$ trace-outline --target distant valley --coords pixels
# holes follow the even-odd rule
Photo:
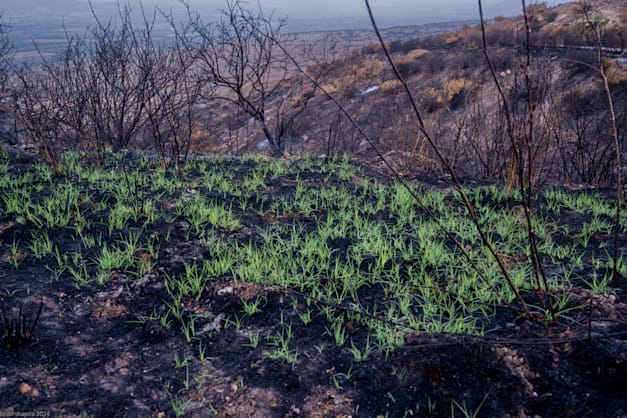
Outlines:
[[[42,1],[29,0],[9,3],[0,7],[3,16],[12,26],[11,39],[14,45],[17,61],[24,61],[34,58],[40,53],[49,58],[58,53],[65,44],[66,36],[83,35],[88,28],[96,23],[87,1],[68,0]],[[315,14],[292,3],[288,8],[282,7],[279,0],[261,2],[266,10],[275,11],[274,17],[287,19],[286,33],[305,33],[330,31],[340,35],[343,40],[354,36],[353,42],[360,44],[372,31],[363,5],[360,1],[351,7],[349,2],[331,12],[320,6]],[[402,9],[402,1],[395,7],[378,8],[375,0],[374,7],[380,26],[390,28],[389,33],[401,35],[402,41],[407,36],[419,36],[458,29],[464,23],[477,22],[476,5],[459,5],[454,2],[446,8],[431,6],[417,11],[415,6],[408,6],[405,14]],[[517,14],[520,7],[516,1],[485,1],[487,17]],[[92,2],[93,10],[103,24],[118,16],[117,2],[102,0]],[[190,6],[208,21],[218,17],[223,0],[214,0],[206,2],[192,1]],[[162,16],[157,15],[153,31],[154,39],[165,41],[172,38],[173,32]],[[161,0],[158,4],[167,4],[161,8],[174,16],[176,20],[185,20],[184,9],[180,3]],[[150,20],[157,0],[141,2]],[[141,21],[141,8],[131,1],[133,13],[137,20]],[[547,3],[559,3],[553,0]]]

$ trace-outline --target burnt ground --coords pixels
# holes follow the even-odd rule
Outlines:
[[[348,346],[338,347],[321,312],[325,306],[314,306],[312,320],[305,326],[296,313],[304,309],[309,300],[296,289],[251,284],[222,277],[209,281],[200,299],[184,298],[181,302],[184,317],[203,312],[196,322],[196,336],[187,341],[176,320],[165,327],[158,318],[165,314],[168,297],[162,275],[182,270],[180,259],[191,260],[207,256],[207,249],[197,240],[186,238],[186,223],[155,222],[148,233],[169,237],[159,246],[159,257],[151,273],[130,280],[128,272],[114,270],[104,285],[92,281],[80,286],[66,276],[51,281],[52,255],[38,260],[24,248],[18,269],[8,260],[15,237],[27,240],[34,227],[6,215],[1,221],[0,305],[8,318],[15,318],[20,305],[29,318],[35,315],[40,302],[44,307],[31,339],[15,347],[0,346],[0,416],[13,416],[30,411],[41,416],[84,417],[171,417],[180,409],[189,417],[340,417],[465,416],[462,411],[488,417],[627,417],[627,306],[624,302],[624,284],[617,283],[612,295],[597,295],[582,287],[573,288],[569,306],[580,307],[548,324],[526,320],[506,307],[496,307],[497,312],[485,337],[444,334],[403,334],[404,344],[391,353],[375,349],[365,361],[356,361]],[[275,346],[263,338],[256,347],[250,337],[259,331],[260,335],[292,333],[289,347],[298,357],[292,364],[270,358]],[[215,231],[234,240],[249,240],[250,231],[269,219],[236,210],[244,226],[235,232]],[[68,231],[53,230],[54,241],[62,253],[76,250],[76,242]],[[350,321],[345,324],[345,332],[358,347],[367,343],[367,331]],[[242,302],[263,296],[262,311],[249,316],[242,313]],[[280,178],[271,185],[277,193],[293,193],[294,182]],[[363,298],[384,299],[386,294],[373,286]],[[11,170],[30,170],[31,161],[17,161]],[[578,214],[565,212],[563,222],[579,223]],[[301,178],[316,183],[320,176],[301,172]],[[237,169],[249,170],[257,163],[242,161]]]

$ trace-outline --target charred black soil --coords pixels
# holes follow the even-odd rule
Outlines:
[[[267,277],[254,278],[253,257],[249,258],[251,280],[243,280],[239,252],[262,247],[270,239],[266,231],[297,229],[304,238],[330,217],[327,208],[313,207],[287,211],[272,206],[282,197],[288,200],[308,191],[334,188],[363,194],[375,203],[374,187],[393,187],[391,180],[346,162],[310,159],[287,162],[223,158],[192,163],[183,173],[160,174],[145,157],[129,155],[107,162],[97,178],[68,163],[61,178],[48,177],[46,169],[34,159],[4,155],[0,227],[0,306],[8,323],[32,322],[41,303],[43,307],[32,336],[12,345],[5,334],[0,347],[0,414],[8,417],[31,411],[45,416],[144,417],[148,416],[293,417],[461,416],[514,417],[618,417],[627,415],[627,307],[624,302],[625,278],[591,290],[589,283],[607,276],[608,267],[598,263],[612,251],[611,232],[591,231],[585,248],[579,244],[583,261],[572,278],[552,285],[552,298],[563,303],[545,323],[521,317],[518,303],[485,305],[485,316],[475,318],[473,332],[426,332],[428,325],[417,328],[399,313],[389,281],[377,282],[398,264],[401,278],[409,277],[420,258],[394,259],[376,269],[380,255],[363,251],[357,270],[369,280],[338,298],[317,292],[345,279],[315,265],[310,267],[311,282],[297,285]],[[581,241],[577,236],[594,215],[584,210],[563,208],[551,212],[543,198],[538,200],[538,211],[561,226],[540,240],[566,244]],[[48,222],[35,208],[70,183],[81,192],[65,223]],[[231,213],[195,226],[188,210],[195,195],[223,205]],[[334,263],[352,263],[358,238],[350,232],[325,240]],[[137,238],[131,261],[104,269],[103,248],[122,250],[131,246],[132,236]],[[218,258],[218,247],[230,253],[234,262],[226,268],[194,275],[194,267]],[[115,226],[111,213],[122,203],[132,209],[134,201],[141,204],[137,215]],[[455,207],[456,200],[437,179],[415,185],[445,195],[445,207]],[[389,202],[370,215],[372,220],[393,223],[399,210]],[[17,189],[29,194],[30,212],[10,205]],[[434,288],[447,293],[446,274],[430,265]],[[487,193],[486,204],[516,212],[516,200],[493,202]],[[212,169],[234,185],[231,191],[208,178]],[[181,277],[203,276],[197,293]],[[541,305],[536,292],[524,290],[529,305]],[[394,344],[386,345],[375,335],[387,329]],[[558,268],[546,258],[547,271],[558,269],[563,278],[568,259]],[[428,296],[418,288],[409,300],[414,304]],[[171,180],[172,188],[155,186],[161,176]],[[620,247],[625,248],[625,225],[621,226]],[[117,186],[133,198],[124,203]],[[52,241],[47,255],[44,234]],[[414,224],[424,218],[418,208]],[[585,191],[603,198],[603,191]],[[512,266],[522,261],[508,258]],[[254,178],[263,182],[252,187]],[[185,198],[188,206],[176,203]]]

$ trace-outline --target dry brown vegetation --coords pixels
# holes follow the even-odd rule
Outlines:
[[[547,137],[538,153],[537,182],[611,183],[617,174],[613,168],[611,131],[607,111],[593,38],[584,21],[581,5],[571,4],[550,8],[543,4],[535,4],[527,9],[531,29],[532,61],[530,78],[533,100],[539,120],[538,136]],[[506,179],[510,152],[506,142],[504,114],[482,52],[480,28],[467,26],[460,31],[387,44],[398,68],[416,93],[440,144],[464,175],[499,180]],[[337,61],[327,77],[331,79],[324,87],[348,108],[386,151],[420,149],[408,143],[419,137],[417,130],[406,125],[411,115],[405,98],[384,59],[380,46],[370,45]],[[499,18],[485,27],[490,59],[506,91],[513,114],[519,114],[525,107],[524,64],[526,59],[521,18]],[[624,48],[625,14],[619,2],[590,5],[592,16],[599,20],[603,48]],[[627,69],[622,59],[608,51],[603,60],[616,108],[620,137],[624,138],[625,105]],[[316,140],[316,132],[307,132],[308,141],[294,144],[295,150],[315,152],[322,139]],[[337,151],[355,150],[367,156],[370,147],[362,142],[356,144],[337,143]],[[313,103],[310,110],[325,109],[323,94],[319,102]],[[377,91],[363,95],[372,86],[380,87]],[[432,159],[425,148],[421,159]],[[333,118],[327,118],[327,126],[333,123]]]
[[[578,47],[589,45],[592,41],[585,29],[581,12],[574,4],[551,9],[541,4],[528,9],[533,30],[533,86],[544,129],[543,135],[552,138],[551,145],[544,150],[540,181],[587,183],[611,182],[613,177],[608,120],[603,116],[607,106],[600,89],[595,51]],[[388,44],[400,71],[417,93],[442,146],[449,151],[464,175],[503,180],[507,174],[508,151],[504,141],[503,114],[495,101],[496,93],[480,50],[480,32],[478,27],[468,27],[456,32]],[[392,79],[391,70],[385,65],[380,46],[369,45],[332,63],[322,88],[338,98],[387,151],[408,151],[422,148],[411,144],[419,137],[417,130],[407,125],[410,116],[398,82]],[[344,132],[344,137],[334,143],[334,152],[351,151],[368,157],[370,147],[354,135],[348,121],[334,117],[337,113],[322,93],[301,118],[317,120],[317,129],[301,133],[308,138],[298,137],[289,145],[291,152],[319,152],[328,148],[329,131]],[[516,106],[523,98],[521,94],[523,52],[514,47],[521,43],[520,19],[499,19],[487,26],[486,35],[492,61]],[[618,120],[624,122],[625,80],[625,66],[610,55],[605,58],[608,77],[618,109]],[[609,46],[615,46],[611,39],[624,39],[621,34],[626,26],[616,17],[621,12],[618,4],[603,4],[597,12],[610,18],[603,25],[602,38],[610,40]],[[567,40],[553,36],[557,30],[570,34]],[[582,86],[588,86],[593,92],[581,92]],[[426,151],[420,158],[429,160],[431,156]],[[378,90],[363,94],[376,85]]]
[[[332,94],[358,124],[386,152],[400,152],[407,156],[408,167],[414,160],[430,161],[415,168],[419,170],[438,166],[423,143],[400,84],[385,60],[381,46],[373,43],[356,48],[365,41],[359,33],[312,34],[308,43],[300,36],[281,36],[277,39],[286,44],[285,51],[273,47],[271,38],[279,35],[270,24],[265,48],[274,55],[267,72],[256,74],[249,71],[239,91],[242,97],[222,95],[206,76],[208,72],[200,54],[186,56],[170,53],[172,58],[163,62],[137,56],[129,69],[136,73],[124,82],[142,77],[153,81],[142,84],[145,104],[165,103],[176,98],[166,113],[167,107],[142,106],[127,88],[126,128],[114,134],[115,123],[74,119],[58,110],[71,100],[80,108],[82,99],[69,97],[48,101],[44,96],[21,101],[21,107],[49,107],[49,112],[20,112],[20,141],[34,140],[40,149],[48,149],[54,159],[54,149],[95,138],[97,147],[150,147],[170,157],[191,151],[239,154],[266,150],[263,141],[269,141],[273,153],[349,153],[369,161],[374,155],[370,146],[326,94]],[[597,25],[603,50],[602,60],[615,108],[622,153],[624,148],[627,71],[624,57],[613,49],[624,49],[627,28],[624,4],[620,1],[607,1],[585,5],[575,2],[551,8],[542,3],[527,7],[531,47],[530,86],[533,93],[527,98],[525,83],[525,34],[523,18],[497,18],[484,27],[489,57],[508,98],[511,114],[521,116],[529,97],[537,111],[542,146],[539,150],[535,182],[610,184],[617,175],[611,159],[614,151],[593,31],[590,25]],[[481,27],[467,25],[456,31],[413,38],[389,39],[386,44],[400,72],[418,98],[436,140],[463,176],[496,180],[507,180],[512,154],[506,139],[505,114],[483,53]],[[47,90],[50,95],[55,89],[36,72],[21,70],[22,87],[9,95],[20,98],[20,92]],[[188,84],[167,87],[175,94],[161,95],[155,103],[157,78],[149,72],[160,68],[172,78],[191,77]],[[65,61],[65,74],[74,72],[74,92],[80,92],[79,70],[88,63],[71,53],[79,44],[78,40],[68,46],[70,61]],[[184,114],[194,119],[185,125],[186,134],[177,139],[175,131],[185,128],[172,123],[168,126],[153,122],[170,120],[165,115]],[[315,80],[305,79],[289,61],[288,51]],[[128,117],[128,104],[137,103],[135,119]],[[86,127],[111,126],[108,130],[94,134]],[[193,50],[183,34],[179,43]],[[185,114],[183,103],[195,103]],[[181,100],[183,86],[190,100]],[[109,132],[118,137],[107,144]],[[593,22],[583,19],[587,11]],[[155,132],[162,138],[154,142]]]

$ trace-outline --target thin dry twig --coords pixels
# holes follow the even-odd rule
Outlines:
[[[372,25],[384,53],[396,77],[402,85],[409,100],[414,113],[418,121],[420,131],[427,141],[441,163],[453,180],[455,189],[462,199],[469,216],[481,238],[481,240],[497,264],[510,289],[514,294],[521,305],[525,314],[532,319],[536,316],[531,312],[527,304],[514,283],[500,255],[487,237],[486,233],[479,220],[476,209],[464,191],[460,181],[455,170],[436,144],[427,128],[416,100],[411,89],[395,64],[378,28],[371,8],[368,0],[365,0],[365,2]],[[487,282],[489,280],[482,275],[482,279]],[[450,232],[446,235],[451,235]]]
[[[412,197],[425,212],[429,218],[433,220],[437,226],[452,242],[472,268],[496,296],[503,305],[511,307],[503,295],[489,280],[484,273],[474,261],[468,252],[459,240],[447,229],[444,226],[435,214],[424,202],[420,197],[400,175],[389,162],[371,138],[365,132],[341,103],[329,92],[320,84],[319,80],[312,76],[306,71],[280,42],[277,42],[277,46],[288,58],[299,72],[306,78],[332,102],[347,119],[351,125],[355,128],[361,138],[365,140],[378,157],[390,171],[395,179],[408,191]],[[527,313],[531,315],[523,299],[521,301]],[[472,212],[477,220],[476,212],[473,207]],[[510,278],[509,283],[513,285]],[[466,198],[466,202],[471,203]],[[484,234],[483,238],[487,240]]]
[[[614,246],[613,255],[613,279],[617,281],[620,279],[620,273],[618,269],[619,251],[619,237],[621,210],[622,205],[623,181],[622,163],[620,145],[614,105],[611,91],[603,60],[603,50],[600,29],[600,23],[595,23],[589,14],[590,8],[586,1],[582,1],[580,5],[587,24],[592,31],[595,37],[597,57],[599,66],[598,72],[602,80],[605,94],[607,99],[611,125],[611,132],[615,150],[616,191],[615,206],[615,223],[613,241]]]

